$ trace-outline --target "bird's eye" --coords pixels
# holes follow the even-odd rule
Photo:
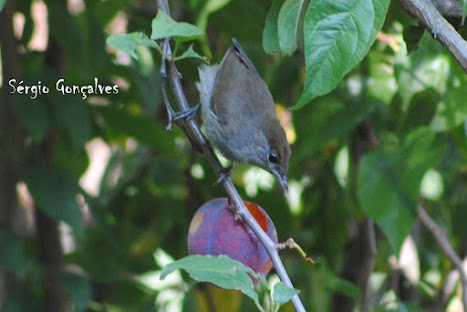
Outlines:
[[[274,164],[278,162],[278,156],[275,152],[271,152],[270,154],[269,152],[268,159],[269,162]]]

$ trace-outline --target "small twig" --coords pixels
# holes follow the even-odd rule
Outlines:
[[[370,298],[371,294],[371,290],[369,286],[369,278],[374,269],[375,259],[377,254],[376,241],[374,221],[370,219],[366,219],[366,223],[367,245],[369,250],[367,260],[367,264],[365,267],[365,271],[364,275],[368,277],[365,282],[363,292],[361,304],[361,311],[364,312],[368,311]]]
[[[286,242],[278,243],[276,244],[276,248],[277,250],[281,250],[287,248],[291,249],[295,249],[303,258],[305,260],[312,263],[316,263],[315,262],[312,258],[307,256],[307,255],[301,247],[300,245],[295,242],[293,238],[290,238],[285,241]]]
[[[444,279],[444,283],[439,290],[434,302],[432,311],[444,311],[446,307],[457,284],[459,280],[459,272],[456,269],[450,270]]]
[[[467,311],[467,274],[465,269],[464,269],[462,261],[459,257],[455,252],[447,239],[444,231],[434,222],[421,205],[418,205],[418,217],[422,224],[431,232],[441,249],[448,258],[456,268],[459,272],[462,285],[462,299],[464,311]]]
[[[293,286],[273,242],[256,221],[245,206],[230,177],[226,177],[222,182],[222,184],[233,204],[236,208],[236,212],[252,230],[263,245],[267,251],[276,270],[283,283],[289,287],[293,288]],[[220,178],[223,173],[224,169],[204,135],[202,133],[196,121],[192,118],[186,121],[186,127],[182,127],[183,131],[201,147],[202,151]],[[166,74],[171,86],[172,92],[181,111],[185,111],[190,108],[183,90],[178,70],[173,62],[166,62]],[[306,311],[298,295],[294,295],[291,299],[292,303],[297,311],[301,312]],[[169,10],[167,0],[157,0],[158,8],[163,10],[169,15]],[[167,41],[165,41],[163,49],[168,56],[172,55],[171,49]]]
[[[446,19],[441,14],[436,8],[430,0],[399,0],[406,10],[422,22],[425,27],[429,30],[433,37],[441,43],[452,55],[459,63],[467,74],[467,43]]]
[[[166,130],[170,131],[172,130],[172,126],[174,115],[175,117],[175,112],[172,107],[168,98],[167,91],[167,59],[166,52],[168,51],[164,51],[164,49],[168,46],[168,42],[169,38],[164,39],[163,49],[163,54],[162,56],[160,72],[161,76],[161,81],[163,97],[164,102],[166,107],[168,118],[168,124],[166,128]],[[164,42],[167,41],[167,44]]]

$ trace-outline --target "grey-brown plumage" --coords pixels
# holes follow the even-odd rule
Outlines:
[[[234,46],[228,50],[220,65],[202,66],[199,70],[200,82],[196,84],[200,94],[201,106],[201,114],[207,137],[214,146],[218,148],[223,155],[230,160],[260,167],[274,174],[285,191],[287,188],[287,173],[290,155],[290,148],[286,139],[285,132],[276,116],[274,103],[271,93],[254,66],[238,42],[233,38]]]

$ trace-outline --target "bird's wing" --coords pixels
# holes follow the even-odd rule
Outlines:
[[[254,65],[236,39],[233,39],[234,46],[229,49],[223,59],[218,70],[212,95],[210,104],[211,110],[217,117],[220,122],[225,124],[231,121],[236,122],[240,128],[246,115],[250,118],[246,120],[256,120],[261,114],[275,114],[273,100],[268,88],[260,76]]]
[[[233,44],[234,44],[234,48],[236,51],[236,53],[239,58],[251,72],[256,73],[259,77],[259,74],[254,65],[248,57],[246,53],[243,49],[240,44],[237,40],[236,38],[232,38]]]

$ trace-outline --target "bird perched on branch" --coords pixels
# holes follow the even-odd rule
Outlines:
[[[238,162],[260,167],[272,173],[278,180],[284,191],[288,190],[287,177],[288,166],[291,151],[287,141],[285,132],[276,116],[274,100],[267,86],[237,40],[233,39],[233,46],[226,53],[221,63],[217,65],[200,67],[199,71],[200,81],[196,84],[200,94],[201,108],[201,115],[207,138],[224,156],[233,162]]]

